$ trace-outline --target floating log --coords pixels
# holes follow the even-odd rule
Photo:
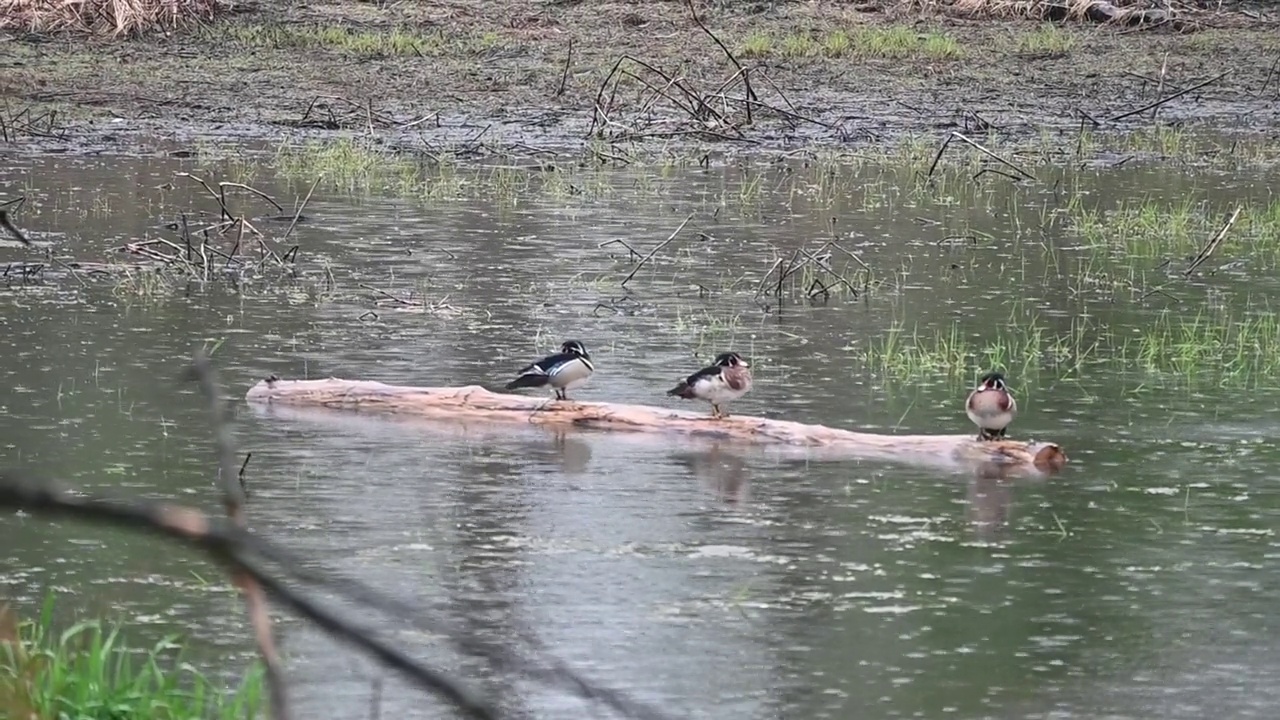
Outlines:
[[[250,388],[245,397],[249,403],[313,407],[462,421],[511,421],[547,426],[655,433],[672,433],[792,447],[823,459],[866,459],[973,468],[986,472],[1047,474],[1057,472],[1066,464],[1066,455],[1057,444],[1008,440],[980,442],[972,435],[883,435],[742,415],[715,420],[707,413],[647,406],[575,401],[555,402],[551,398],[495,393],[478,386],[452,387],[415,387],[333,378],[314,380],[283,380],[272,376]]]

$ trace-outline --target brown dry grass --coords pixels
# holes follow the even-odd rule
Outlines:
[[[226,0],[0,0],[0,30],[41,33],[69,33],[113,37],[127,37],[153,32],[181,29],[210,20],[228,9]]]
[[[1110,16],[1110,23],[1125,24],[1144,20],[1151,21],[1152,15],[1143,14],[1164,7],[1162,3],[1155,0],[901,0],[895,9],[899,11],[940,14],[974,18],[1088,21],[1101,21],[1096,11],[1103,6],[1111,6],[1116,12]],[[1183,0],[1174,4],[1169,16],[1175,19],[1192,21],[1210,16],[1236,15],[1246,4],[1240,0]],[[1259,20],[1258,13],[1239,16]]]
[[[1065,8],[1067,17],[1074,20],[1082,20],[1087,18],[1088,9],[1099,0],[910,0],[910,5],[918,9],[942,10],[954,14],[975,17],[1000,18],[1025,18],[1040,19],[1046,16],[1051,9]],[[1121,8],[1128,6],[1136,6],[1147,7],[1148,3],[1131,0],[1105,0],[1112,5]]]

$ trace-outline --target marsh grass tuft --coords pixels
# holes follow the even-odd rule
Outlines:
[[[1187,197],[1169,202],[1161,202],[1149,198],[1121,202],[1112,208],[1086,207],[1079,203],[1072,205],[1070,217],[1074,231],[1090,247],[1102,253],[1123,258],[1137,258],[1179,260],[1195,253],[1221,226],[1228,211]],[[1261,263],[1269,267],[1280,265],[1280,199],[1267,204],[1246,205],[1239,221],[1233,227],[1221,254],[1216,256],[1215,264],[1244,261]]]
[[[488,164],[461,164],[453,151],[445,150],[430,155],[396,151],[364,140],[344,138],[332,141],[280,145],[274,162],[280,175],[291,182],[308,183],[320,175],[328,187],[353,196],[381,194],[435,201],[481,197],[497,200],[508,206],[533,197],[561,201],[598,198],[616,192],[619,175],[612,175],[598,164],[584,163],[531,161],[527,158],[499,158]],[[655,182],[650,175],[637,177],[629,188],[632,192],[658,194],[672,182]]]
[[[281,145],[277,152],[275,162],[278,172],[287,178],[308,182],[318,176],[323,176],[325,184],[336,190],[351,194],[365,194],[387,192],[398,195],[418,194],[427,180],[427,171],[420,162],[368,142],[345,138],[340,138],[332,141]],[[441,183],[455,175],[451,156],[441,156],[436,168]]]
[[[1076,377],[1101,370],[1120,375],[1137,372],[1143,380],[1179,385],[1213,384],[1249,387],[1280,377],[1280,321],[1269,308],[1248,308],[1234,312],[1204,310],[1188,315],[1168,310],[1158,313],[1148,323],[1118,329],[1097,321],[1071,320],[1066,329],[1054,329],[1037,317],[1015,309],[1007,324],[993,330],[969,331],[959,322],[926,332],[897,322],[860,354],[869,369],[887,379],[902,382],[933,378],[952,380],[968,379],[974,368],[995,368],[1026,378],[1047,374],[1059,377]]]
[[[1014,40],[1015,53],[1040,56],[1045,55],[1056,57],[1068,54],[1075,46],[1077,42],[1076,36],[1057,25],[1049,24],[1039,24],[1035,30],[1017,34]]]
[[[218,41],[275,49],[313,49],[364,57],[397,56],[438,56],[463,54],[476,55],[501,47],[504,41],[497,33],[489,32],[475,34],[439,31],[421,32],[410,28],[398,27],[387,30],[359,28],[337,25],[250,24],[234,24],[216,29]]]
[[[263,705],[263,675],[256,660],[237,688],[229,689],[203,675],[183,659],[182,647],[175,637],[168,637],[148,649],[129,648],[119,626],[108,626],[98,621],[82,622],[58,634],[52,626],[52,601],[47,601],[39,620],[19,622],[10,610],[0,605],[0,717],[75,718],[79,720],[114,720],[118,718],[206,718],[214,720],[237,720],[260,717]]]
[[[818,34],[796,33],[775,36],[754,32],[741,41],[738,48],[740,54],[749,57],[809,58],[814,57],[833,58],[856,57],[861,58],[946,60],[957,59],[964,56],[963,49],[952,36],[935,32],[918,32],[913,28],[902,24],[885,27],[861,27],[850,30],[835,30]]]

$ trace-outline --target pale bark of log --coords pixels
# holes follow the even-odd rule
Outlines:
[[[333,378],[317,380],[284,380],[273,378],[258,382],[245,396],[250,403],[326,408],[460,421],[513,421],[540,425],[654,433],[673,433],[801,448],[823,459],[869,459],[955,467],[972,467],[984,472],[1041,474],[1059,471],[1067,460],[1058,444],[1012,441],[978,442],[975,435],[880,435],[787,421],[739,415],[714,420],[706,413],[649,406],[570,401],[558,402],[539,397],[494,393],[478,386],[454,387],[413,387]]]

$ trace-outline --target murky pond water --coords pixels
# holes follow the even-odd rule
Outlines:
[[[585,169],[565,180],[502,185],[520,174],[497,167],[449,181],[455,198],[348,194],[322,183],[294,233],[304,278],[294,285],[232,290],[87,282],[10,282],[0,293],[4,343],[0,441],[5,465],[25,467],[88,489],[175,500],[218,510],[205,406],[176,376],[193,346],[212,345],[228,391],[238,397],[262,376],[362,378],[417,385],[502,384],[521,363],[573,336],[586,342],[600,370],[579,397],[663,405],[661,391],[725,347],[754,358],[758,385],[737,411],[892,433],[970,432],[960,404],[974,376],[993,363],[1007,367],[1022,409],[1013,434],[1061,442],[1073,462],[1052,480],[1003,481],[896,464],[808,461],[735,444],[470,424],[393,421],[338,413],[239,407],[238,443],[250,453],[251,524],[317,564],[354,576],[496,645],[528,635],[594,679],[684,717],[1273,717],[1279,709],[1275,542],[1280,336],[1273,318],[1280,221],[1273,170],[1176,172],[1149,165],[1089,166],[1022,190],[953,173],[927,188],[908,170],[869,162],[834,172],[800,161],[777,167]],[[192,636],[205,663],[233,666],[253,653],[239,599],[209,562],[126,531],[10,514],[0,519],[0,593],[30,608],[52,587],[68,613],[111,614]],[[180,213],[218,208],[178,171],[243,178],[290,204],[310,181],[277,176],[269,164],[206,167],[187,159],[18,157],[0,171],[0,201],[24,193],[23,226],[67,258],[98,261],[126,241],[166,235]],[[301,716],[363,716],[376,678],[388,677],[381,703],[385,717],[444,717],[437,706],[303,622],[286,619],[279,630]],[[870,293],[807,303],[799,286],[779,314],[776,299],[752,297],[774,261],[833,237],[874,270]],[[476,681],[516,713],[534,717],[602,716],[557,691],[492,675]],[[386,621],[380,627],[416,655],[469,677],[484,671],[434,637]],[[1227,243],[1190,281],[1180,271],[1239,202],[1249,207]],[[647,253],[693,212],[687,231],[620,288],[635,262],[614,238]],[[431,307],[399,307],[380,292],[407,298],[414,291]],[[44,257],[6,243],[0,262]],[[278,238],[285,224],[258,223]]]

